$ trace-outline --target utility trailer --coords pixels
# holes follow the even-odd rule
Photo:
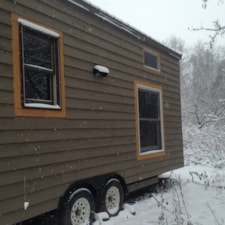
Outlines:
[[[79,0],[0,0],[0,7],[0,204],[0,225],[11,225],[56,209],[59,210],[60,225],[72,225],[89,224],[93,219],[93,212],[105,211],[111,216],[118,214],[128,193],[158,182],[158,174],[183,166],[179,65],[181,55],[86,2]]]

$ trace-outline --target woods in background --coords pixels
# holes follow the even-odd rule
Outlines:
[[[209,45],[201,42],[196,43],[193,47],[186,48],[183,40],[173,37],[166,42],[168,46],[182,53],[183,57],[180,64],[181,70],[181,87],[182,103],[183,123],[191,123],[197,125],[199,129],[210,123],[212,123],[218,126],[222,119],[225,121],[225,47],[217,47],[209,48]]]
[[[225,47],[222,46],[210,48],[210,45],[200,42],[197,43],[191,47],[185,47],[185,42],[177,38],[173,37],[165,42],[168,46],[182,53],[183,55],[180,65],[181,69],[181,90],[182,112],[183,134],[184,153],[185,153],[186,164],[197,164],[201,163],[221,168],[225,167],[225,162],[224,158],[225,152],[225,138],[224,140],[225,132]],[[210,159],[215,159],[212,161],[208,160]],[[200,157],[195,157],[199,155]]]

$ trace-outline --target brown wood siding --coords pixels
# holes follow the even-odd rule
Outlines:
[[[179,60],[165,53],[159,51],[160,57],[160,73],[156,74],[144,68],[143,63],[143,49],[146,45],[129,34],[77,7],[68,2],[60,0],[35,0],[31,1],[23,0],[12,1],[4,0],[0,4],[0,143],[0,224],[9,225],[56,208],[58,204],[59,198],[74,181],[104,173],[117,172],[123,176],[127,184],[130,184],[156,176],[161,173],[179,167],[183,165],[180,101],[179,70]],[[64,57],[66,104],[66,118],[48,118],[16,117],[14,113],[14,102],[12,52],[11,12],[53,28],[62,32],[64,37]],[[136,157],[136,139],[134,96],[134,80],[151,83],[163,87],[165,143],[166,156],[138,161]],[[103,79],[95,79],[92,73],[92,69],[95,64],[106,65],[110,70],[109,76]],[[25,195],[30,204],[27,212],[23,208]]]

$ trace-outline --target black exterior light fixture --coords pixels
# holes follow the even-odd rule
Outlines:
[[[109,68],[106,67],[101,65],[95,65],[93,69],[93,72],[94,76],[99,77],[104,77],[108,76],[108,75],[110,72]]]

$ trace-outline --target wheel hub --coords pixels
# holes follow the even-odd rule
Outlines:
[[[87,199],[85,198],[79,198],[74,204],[71,210],[71,221],[72,225],[88,225],[89,223],[89,219],[91,211],[91,208],[89,203]]]
[[[113,214],[113,213],[117,211],[119,206],[120,200],[120,195],[119,191],[117,187],[111,186],[113,187],[110,187],[106,194],[106,206],[108,211]]]

